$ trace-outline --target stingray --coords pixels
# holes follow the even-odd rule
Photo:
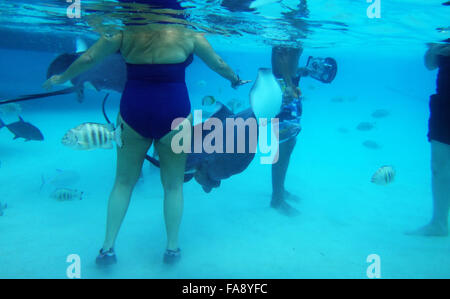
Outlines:
[[[253,147],[248,137],[245,141],[245,149],[243,153],[238,153],[237,148],[238,128],[234,125],[234,143],[235,147],[233,153],[207,153],[203,151],[200,153],[194,153],[195,142],[202,142],[211,131],[205,130],[202,131],[202,139],[197,139],[192,136],[191,145],[191,150],[187,157],[185,173],[185,182],[189,182],[193,177],[201,185],[204,191],[208,193],[214,188],[218,188],[223,180],[242,172],[247,168],[254,158],[256,150],[256,143]],[[226,135],[232,132],[227,132],[225,122],[227,118],[230,119],[242,118],[244,121],[255,117],[252,109],[248,109],[236,114],[235,114],[224,105],[219,102],[221,108],[203,123],[198,124],[194,127],[205,125],[213,118],[219,119],[222,123],[222,128],[223,144],[226,144]],[[153,157],[147,156],[146,159],[154,165],[160,167],[159,161]],[[246,128],[245,136],[249,136],[249,129]]]
[[[198,126],[214,127],[214,131],[219,129],[214,126],[214,122],[210,123],[212,119],[219,120],[222,124],[222,133],[215,136],[223,136],[221,141],[223,145],[228,144],[227,135],[233,134],[234,140],[234,147],[232,151],[227,150],[223,153],[212,152],[208,153],[202,150],[199,154],[194,151],[195,148],[203,148],[203,143],[206,137],[211,133],[210,130],[201,130],[202,134],[201,138],[195,138],[195,134],[192,133],[190,154],[188,152],[185,170],[184,181],[188,182],[194,178],[202,187],[205,192],[209,193],[214,188],[218,188],[223,180],[240,173],[246,169],[255,157],[257,143],[250,136],[250,129],[247,125],[244,132],[246,136],[243,151],[238,151],[239,126],[232,126],[233,132],[227,131],[226,120],[231,119],[235,120],[240,119],[247,121],[253,119],[257,122],[257,118],[256,113],[260,117],[271,117],[276,115],[280,111],[282,93],[280,88],[273,76],[272,72],[263,68],[258,71],[258,76],[250,92],[251,104],[252,107],[236,114],[220,102],[217,102],[218,110],[212,114],[210,118],[201,123],[196,125],[193,130],[195,132]],[[147,155],[146,159],[155,166],[160,167],[160,164],[157,158]],[[103,101],[103,113],[107,122],[111,123],[106,114],[105,105],[108,94]],[[259,135],[259,129],[255,134]]]
[[[123,58],[119,53],[108,56],[102,61],[90,69],[71,80],[71,86],[57,91],[26,95],[11,99],[5,99],[0,101],[0,105],[54,96],[66,94],[77,94],[78,98],[78,101],[82,102],[84,98],[84,91],[86,86],[91,86],[98,91],[115,91],[121,93],[123,92],[127,77],[126,70],[126,64]],[[63,73],[77,58],[81,56],[84,52],[80,52],[76,53],[68,53],[62,54],[55,58],[48,67],[46,75],[47,79],[54,75]]]
[[[94,87],[97,91],[108,90],[112,90],[121,93],[124,89],[126,81],[126,64],[122,56],[118,53],[108,56],[101,62],[96,65],[92,68],[76,77],[71,80],[73,87],[73,92],[77,93],[79,101],[82,101],[84,94],[84,89],[87,84]],[[61,74],[77,59],[85,52],[80,52],[76,53],[62,54],[55,58],[48,68],[47,73],[47,79],[54,75]]]

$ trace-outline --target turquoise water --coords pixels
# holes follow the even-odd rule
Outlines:
[[[382,1],[381,19],[366,18],[366,1],[309,1],[310,24],[320,24],[303,41],[304,51],[299,64],[304,66],[308,56],[336,58],[339,66],[338,74],[333,84],[323,84],[310,78],[302,78],[300,87],[304,96],[302,130],[292,156],[286,180],[286,189],[301,198],[298,203],[290,203],[302,213],[294,218],[285,217],[269,207],[271,195],[271,167],[260,164],[257,156],[245,172],[223,181],[221,187],[206,194],[194,180],[184,185],[185,206],[180,241],[184,257],[174,269],[165,267],[161,260],[166,240],[162,211],[163,193],[157,169],[145,162],[142,177],[136,188],[116,245],[119,262],[110,272],[97,269],[94,260],[103,241],[107,199],[113,183],[115,170],[115,150],[75,151],[61,144],[61,139],[67,130],[87,121],[104,123],[100,102],[106,93],[86,89],[84,103],[78,103],[74,94],[36,100],[20,103],[20,115],[42,131],[45,141],[12,140],[13,135],[5,128],[0,129],[0,203],[8,205],[0,219],[0,278],[66,278],[67,256],[74,253],[81,257],[81,278],[367,278],[368,256],[375,253],[380,257],[382,278],[450,278],[450,238],[429,238],[405,236],[404,231],[424,225],[431,217],[430,150],[427,140],[428,99],[435,89],[436,72],[427,71],[423,64],[425,42],[438,41],[449,37],[448,31],[435,29],[448,27],[448,7],[441,6],[439,1]],[[1,4],[0,30],[17,38],[0,42],[0,98],[4,99],[41,92],[48,65],[58,54],[75,50],[76,38],[92,39],[96,37],[83,17],[72,23],[66,20],[65,10],[50,1],[37,5],[30,1],[7,1]],[[207,36],[218,52],[242,78],[255,80],[259,67],[270,67],[271,44],[289,44],[289,35],[280,14],[286,9],[279,2],[260,6],[256,13],[231,13],[219,7],[219,1],[191,1],[185,5],[198,6],[190,11],[199,31],[208,25],[216,30]],[[215,74],[197,58],[187,71],[187,82],[193,108],[200,108],[204,95],[212,95],[224,103],[234,98],[248,106],[251,84],[236,90],[231,89],[228,82]],[[378,186],[370,182],[372,174],[382,165],[393,165],[398,173],[395,182],[386,186]],[[58,202],[49,197],[58,186],[84,191],[83,201]],[[211,13],[230,19],[241,19],[243,24],[208,23],[207,14]],[[107,107],[110,118],[117,114],[120,94],[112,91]],[[17,121],[17,112],[3,110],[0,117],[7,124]],[[388,110],[389,116],[375,119],[371,114],[379,109]],[[107,10],[111,1],[85,1],[86,5],[98,4]],[[373,130],[361,131],[356,128],[362,122],[373,123]],[[241,34],[221,35],[232,26]],[[380,147],[375,149],[364,146],[365,141],[375,142]],[[89,13],[84,17],[91,20],[100,13]],[[26,34],[30,37],[24,42],[19,37]],[[284,6],[296,1],[283,1]]]

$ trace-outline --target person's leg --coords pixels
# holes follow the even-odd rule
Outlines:
[[[433,215],[429,224],[415,231],[407,232],[407,234],[430,236],[448,236],[448,219],[450,204],[450,145],[432,140],[431,143],[431,156],[432,184],[433,206]]]
[[[119,116],[117,122],[123,124],[122,134],[123,148],[117,148],[117,165],[115,182],[111,193],[109,199],[107,217],[107,224],[105,240],[103,246],[103,250],[107,251],[113,247],[118,233],[128,208],[133,189],[140,175],[144,159],[148,150],[152,143],[152,140],[143,137],[126,124]]]
[[[290,160],[291,155],[294,148],[296,144],[296,138],[293,138],[279,145],[279,158],[278,162],[272,165],[272,184],[273,192],[272,196],[271,207],[275,208],[284,214],[291,216],[298,214],[298,211],[286,203],[285,200],[289,198],[294,200],[297,198],[294,196],[289,194],[285,189],[285,181],[286,175]]]
[[[164,190],[164,213],[167,237],[167,250],[172,251],[176,251],[179,249],[178,244],[178,238],[183,209],[183,189],[184,177],[187,155],[184,153],[177,154],[173,152],[171,145],[172,136],[177,132],[173,131],[160,140],[154,143],[159,156],[161,172],[161,179]],[[185,125],[192,120],[189,118],[184,123]],[[184,138],[191,139],[190,133],[189,136],[185,136]]]

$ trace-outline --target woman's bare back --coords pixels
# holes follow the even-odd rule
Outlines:
[[[156,25],[135,26],[125,29],[122,33],[122,44],[120,50],[126,62],[133,64],[169,64],[180,63],[186,60],[189,55],[193,53],[195,42],[195,32],[178,26]]]

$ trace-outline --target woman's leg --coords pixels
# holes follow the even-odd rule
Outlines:
[[[285,180],[291,156],[294,148],[296,144],[296,137],[291,139],[284,142],[279,145],[279,158],[278,162],[272,165],[272,176],[273,198],[274,201],[283,200],[285,191]]]
[[[432,184],[433,206],[433,217],[429,224],[423,227],[413,231],[407,232],[407,234],[415,235],[434,236],[448,236],[448,217],[450,205],[450,145],[432,140],[431,143],[431,156]]]
[[[106,251],[113,247],[123,220],[127,211],[133,189],[140,175],[143,162],[145,158],[146,154],[152,143],[152,140],[143,137],[136,132],[122,120],[119,115],[118,123],[123,125],[122,132],[123,148],[117,148],[117,165],[115,182],[111,193],[109,199],[107,217],[107,222],[106,235],[103,248]]]
[[[161,179],[164,190],[164,213],[167,237],[167,250],[178,250],[178,237],[181,221],[183,209],[183,192],[184,174],[187,156],[186,153],[177,154],[173,152],[171,145],[172,138],[177,132],[173,131],[160,140],[155,142],[155,147],[159,156],[161,172]],[[190,126],[191,122],[191,117],[189,117],[183,124]],[[191,131],[188,136],[183,137],[185,138],[191,138]]]
[[[433,140],[431,141],[432,157],[432,181],[433,203],[433,216],[431,223],[435,225],[439,229],[439,233],[443,235],[448,235],[448,219],[450,204],[450,145]]]
[[[296,138],[292,138],[292,139],[280,144],[279,147],[279,158],[278,162],[272,165],[272,186],[273,190],[271,203],[271,207],[277,210],[283,214],[289,216],[295,216],[300,213],[294,208],[287,203],[285,199],[291,199],[298,202],[298,198],[296,196],[292,195],[285,190],[285,180],[290,160],[291,155],[296,144]]]

